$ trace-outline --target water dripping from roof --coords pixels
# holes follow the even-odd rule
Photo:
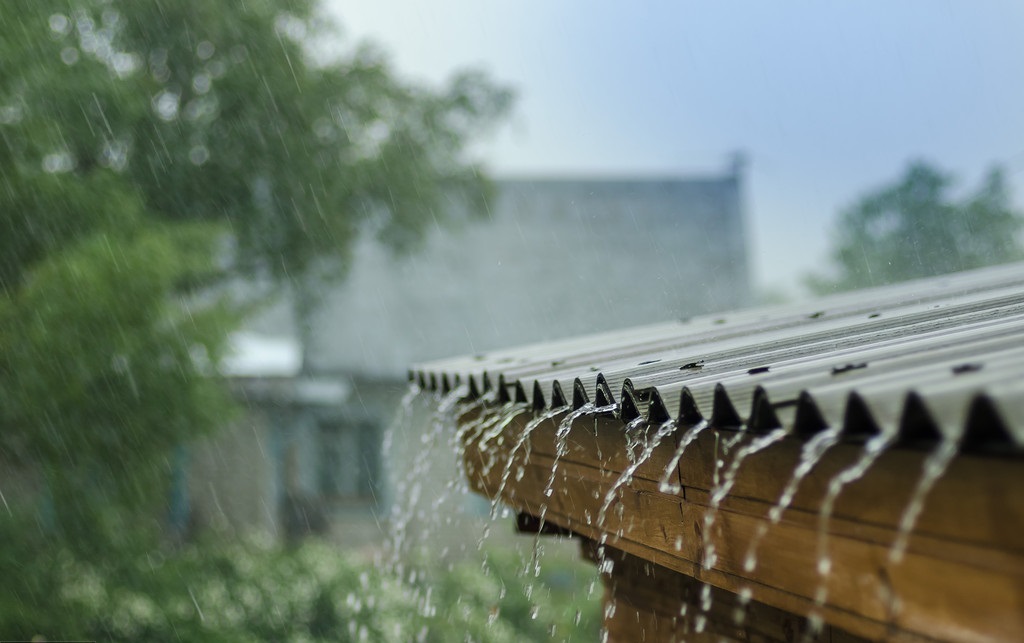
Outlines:
[[[516,417],[528,411],[530,407],[525,403],[511,401],[503,405],[485,427],[478,446],[479,451],[488,457],[482,468],[481,475],[487,477],[498,460],[499,448],[488,448],[493,440],[499,447],[503,445],[504,438],[503,434],[505,430]]]
[[[588,416],[594,416],[604,413],[610,413],[616,411],[617,405],[597,406],[592,403],[586,403],[578,409],[570,412],[561,420],[555,434],[555,452],[551,468],[551,473],[543,492],[543,498],[550,499],[554,493],[559,461],[568,453],[568,437],[574,422],[581,418]],[[538,577],[540,573],[540,560],[542,552],[540,540],[551,500],[543,500],[540,511],[539,520],[540,527],[537,531],[534,542],[533,553],[525,571]]]
[[[818,518],[818,537],[816,570],[819,576],[818,585],[814,593],[814,606],[808,616],[808,634],[816,636],[824,622],[821,613],[827,601],[828,595],[828,581],[832,568],[832,562],[829,550],[829,526],[834,510],[836,500],[845,487],[861,479],[872,465],[894,444],[897,436],[897,428],[885,427],[881,432],[866,442],[860,455],[852,464],[835,475],[829,482],[826,494],[819,509]]]
[[[672,482],[672,478],[676,475],[679,464],[688,446],[696,440],[697,438],[709,425],[706,420],[702,419],[696,424],[689,428],[680,439],[679,444],[664,471],[659,484],[659,490],[663,493],[676,495],[682,492],[682,488],[681,484]]]
[[[461,385],[448,393],[437,398],[437,404],[430,420],[428,429],[421,437],[422,448],[417,451],[412,463],[404,475],[396,482],[395,500],[391,508],[391,536],[389,544],[390,554],[387,567],[401,576],[404,568],[404,560],[408,557],[410,544],[409,533],[410,526],[418,519],[427,523],[434,512],[425,515],[420,499],[423,490],[422,481],[429,468],[433,452],[443,435],[446,427],[454,425],[456,418],[484,404],[482,399],[468,403],[461,403],[469,393],[468,385]],[[403,399],[403,406],[398,416],[402,422],[407,422],[411,416],[412,405],[421,395],[414,385]],[[394,434],[400,425],[394,425],[383,441],[389,449],[393,446]],[[446,498],[446,494],[442,494],[442,500]]]
[[[828,428],[815,435],[802,446],[798,463],[775,505],[770,509],[767,516],[768,522],[761,522],[752,538],[743,562],[744,570],[752,573],[757,567],[757,555],[760,544],[770,527],[779,524],[784,513],[790,505],[801,482],[813,469],[828,450],[838,442],[842,428],[837,426]]]
[[[924,460],[922,472],[909,501],[902,513],[898,527],[898,532],[889,553],[889,560],[893,563],[901,563],[904,556],[910,535],[923,508],[929,493],[935,484],[944,474],[959,450],[959,436],[955,437],[944,433],[942,439],[936,448]]]
[[[710,493],[710,503],[705,515],[705,525],[702,531],[703,537],[703,549],[705,553],[705,569],[710,570],[717,561],[716,549],[711,536],[712,529],[716,521],[721,504],[731,492],[735,484],[740,468],[747,458],[777,443],[788,435],[788,429],[778,428],[765,435],[754,437],[737,450],[729,466]]]
[[[660,425],[653,435],[646,435],[647,442],[641,453],[624,470],[611,486],[605,496],[601,507],[597,515],[596,526],[602,530],[600,544],[604,545],[607,541],[608,534],[606,528],[607,513],[617,498],[619,490],[631,482],[636,471],[647,462],[665,438],[672,434],[676,428],[676,420],[668,420]],[[636,431],[641,424],[646,424],[646,420],[642,416],[631,422],[626,428],[626,432],[628,436],[631,430]]]
[[[497,514],[497,509],[503,496],[516,461],[515,457],[518,452],[528,445],[528,441],[533,432],[543,423],[551,420],[560,415],[569,411],[571,407],[567,406],[556,407],[538,415],[526,423],[516,442],[507,455],[507,459],[502,473],[497,491],[491,502],[490,521],[495,521]],[[520,481],[525,474],[525,468],[529,462],[529,454],[527,450],[516,475],[516,480]],[[484,539],[480,539],[480,546],[482,547]]]

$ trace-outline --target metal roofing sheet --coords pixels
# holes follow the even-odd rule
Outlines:
[[[903,443],[942,438],[962,439],[968,447],[1000,443],[1015,450],[1024,449],[1024,264],[1013,264],[825,297],[808,302],[708,316],[432,362],[414,367],[409,376],[423,388],[446,392],[464,384],[467,396],[480,396],[492,390],[497,401],[518,400],[540,408],[616,404],[617,414],[627,421],[641,415],[654,422],[672,419],[687,425],[704,419],[721,428],[742,427],[760,431],[783,427],[807,435],[828,426],[841,426],[847,436],[862,436],[883,431],[896,431]]]

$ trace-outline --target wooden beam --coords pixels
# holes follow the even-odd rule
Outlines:
[[[549,522],[734,595],[749,591],[754,601],[798,615],[818,613],[830,624],[865,638],[964,640],[1013,640],[1024,631],[1024,503],[1014,492],[1023,481],[1018,461],[964,455],[955,459],[928,497],[902,561],[893,563],[888,556],[903,512],[919,477],[927,452],[896,449],[882,456],[862,479],[845,487],[825,528],[833,572],[823,581],[817,570],[820,531],[818,510],[830,480],[859,456],[860,446],[842,445],[832,448],[804,481],[779,525],[766,520],[800,457],[800,442],[788,438],[748,458],[738,472],[734,488],[721,504],[709,535],[702,534],[716,478],[729,463],[744,437],[726,455],[722,447],[734,434],[706,431],[687,450],[671,475],[682,488],[678,494],[663,493],[657,484],[675,452],[675,439],[667,439],[620,489],[602,524],[597,523],[605,497],[629,462],[622,423],[611,418],[580,419],[569,434],[568,451],[560,457],[550,497],[544,494],[555,462],[557,419],[538,426],[521,452],[509,454],[525,426],[522,415],[480,449],[480,435],[467,434],[465,462],[471,488],[492,497],[502,488],[502,500],[519,511],[544,516]],[[765,528],[755,569],[744,567],[752,538]],[[718,559],[705,569],[707,543],[714,547]],[[823,587],[828,593],[822,606],[814,601]],[[512,473],[503,488],[501,478],[507,467]]]

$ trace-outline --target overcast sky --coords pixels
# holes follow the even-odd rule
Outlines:
[[[373,39],[390,52],[398,69],[420,79],[442,80],[461,67],[479,67],[517,88],[519,97],[513,119],[479,151],[496,175],[682,175],[722,171],[732,151],[742,149],[750,158],[746,199],[755,280],[760,286],[794,293],[800,276],[821,266],[826,257],[829,227],[840,209],[866,190],[898,176],[909,159],[923,158],[957,174],[963,187],[972,188],[993,162],[1006,166],[1019,204],[1024,202],[1024,1],[975,1],[731,2],[532,0],[506,2],[471,0],[327,0],[330,11],[340,18],[350,39]]]

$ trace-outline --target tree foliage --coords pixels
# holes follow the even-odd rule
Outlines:
[[[478,73],[464,73],[437,91],[400,80],[381,53],[365,45],[344,56],[328,57],[307,43],[327,43],[339,38],[338,31],[319,18],[310,0],[258,0],[230,5],[193,0],[171,2],[95,0],[36,2],[18,0],[17,21],[7,22],[11,37],[4,47],[18,54],[0,80],[0,100],[5,110],[6,155],[25,172],[38,173],[41,168],[79,178],[110,170],[132,184],[148,214],[165,221],[206,220],[227,224],[237,245],[236,266],[289,278],[314,270],[343,271],[345,253],[356,234],[367,230],[402,250],[414,244],[425,229],[451,211],[452,200],[485,198],[490,187],[479,168],[466,160],[465,144],[496,121],[508,106],[511,95]]]
[[[19,466],[39,474],[44,494],[32,499],[44,505],[46,528],[82,549],[110,548],[127,536],[153,535],[155,526],[143,521],[127,532],[123,521],[158,511],[164,500],[159,493],[167,470],[163,463],[169,449],[230,419],[228,397],[210,366],[221,356],[226,334],[239,315],[226,299],[213,299],[200,307],[186,297],[191,287],[216,271],[216,228],[204,223],[166,224],[147,216],[135,192],[108,171],[75,180],[45,173],[21,175],[9,166],[3,169],[7,189],[0,192],[0,210],[11,230],[0,265],[0,458],[5,468]],[[14,496],[9,499],[18,507],[27,499]]]
[[[958,201],[950,193],[953,183],[949,176],[923,162],[910,163],[900,180],[864,195],[842,213],[833,234],[833,277],[821,276],[810,278],[811,289],[821,292],[837,289],[851,289],[941,274],[1012,261],[1024,257],[1020,243],[1024,217],[1013,209],[1005,178],[1000,168],[991,170],[975,192]]]
[[[373,47],[350,47],[347,54],[329,55],[324,44],[341,38],[335,26],[321,19],[312,0],[250,0],[234,3],[182,0],[5,0],[0,30],[0,260],[0,467],[21,467],[40,478],[28,506],[46,537],[25,533],[41,546],[57,538],[78,555],[115,557],[128,539],[150,542],[157,533],[170,449],[227,422],[230,403],[216,370],[228,333],[243,311],[212,285],[237,275],[286,282],[344,274],[348,251],[358,234],[373,234],[399,251],[410,248],[457,203],[475,203],[489,194],[485,174],[466,157],[466,143],[492,125],[509,106],[510,93],[476,72],[459,75],[444,87],[430,88],[403,80]],[[20,511],[25,499],[6,495],[3,502]]]
[[[312,0],[253,0],[228,6],[203,0],[10,0],[5,7],[1,52],[6,62],[0,74],[0,169],[7,198],[0,213],[0,227],[12,231],[0,239],[0,290],[15,286],[20,272],[66,241],[98,227],[120,227],[103,197],[137,199],[147,220],[174,223],[203,221],[219,226],[231,243],[217,249],[235,272],[290,285],[303,345],[315,300],[313,283],[343,274],[356,236],[370,233],[400,252],[415,246],[425,231],[457,210],[478,211],[492,189],[482,170],[467,159],[466,143],[495,123],[509,105],[511,94],[477,72],[462,73],[438,90],[401,80],[381,52],[369,46],[352,47],[347,55],[324,53],[342,37],[336,26],[320,17]],[[54,184],[49,196],[41,200],[35,185],[45,180]]]
[[[492,123],[507,106],[510,95],[479,74],[464,74],[437,90],[401,81],[381,54],[366,46],[343,56],[318,55],[313,45],[338,36],[309,0],[253,0],[228,6],[203,0],[9,0],[2,23],[0,85],[0,311],[5,321],[1,341],[4,442],[55,461],[63,449],[84,462],[94,456],[117,463],[184,439],[210,426],[213,373],[201,373],[197,351],[215,360],[231,317],[223,304],[198,306],[184,294],[230,271],[288,279],[344,271],[346,253],[356,235],[371,232],[400,250],[412,246],[427,227],[445,216],[452,200],[483,198],[489,185],[477,167],[465,160],[465,142]]]

